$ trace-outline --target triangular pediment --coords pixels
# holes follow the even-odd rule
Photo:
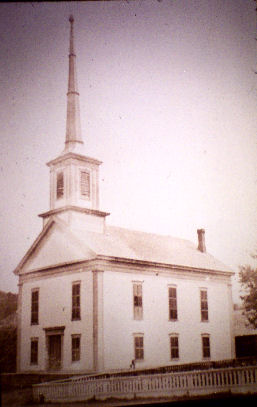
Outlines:
[[[45,227],[32,246],[28,251],[16,269],[14,273],[23,274],[36,270],[45,269],[60,265],[73,263],[94,258],[97,255],[88,246],[84,244],[71,233],[68,227],[61,222],[55,221],[51,221]]]

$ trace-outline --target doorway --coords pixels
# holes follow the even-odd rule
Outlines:
[[[49,370],[59,370],[61,369],[62,355],[62,335],[48,335],[48,364]]]
[[[56,326],[58,327],[54,327],[44,328],[46,337],[46,348],[47,350],[46,357],[47,367],[46,365],[47,370],[52,371],[57,371],[62,369],[63,355],[63,342],[65,326]]]

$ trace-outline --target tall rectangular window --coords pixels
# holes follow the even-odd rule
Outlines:
[[[205,289],[201,289],[200,292],[201,311],[201,321],[208,321],[208,303],[207,290]]]
[[[144,339],[143,335],[135,335],[134,338],[134,344],[135,360],[143,360],[144,358]]]
[[[72,320],[80,320],[80,282],[74,282],[72,285]]]
[[[143,310],[142,291],[142,283],[133,283],[133,294],[134,312],[134,319],[139,320],[143,318]]]
[[[202,335],[202,350],[203,358],[210,358],[211,354],[210,349],[210,339],[209,335]]]
[[[177,320],[178,316],[177,307],[177,291],[176,287],[169,287],[169,319],[172,320]]]
[[[90,198],[90,173],[86,171],[81,171],[81,193],[82,197],[86,198]]]
[[[171,335],[170,338],[170,349],[171,359],[178,359],[179,357],[179,342],[178,335]]]
[[[59,199],[63,197],[64,193],[64,176],[63,172],[59,172],[57,173],[56,190],[56,195],[57,199]]]
[[[39,289],[33,289],[31,295],[31,325],[37,325],[39,322]]]
[[[37,365],[38,363],[38,338],[32,338],[31,341],[31,347],[30,360],[30,364],[33,365]]]
[[[80,359],[80,335],[72,335],[72,362],[79,361]]]

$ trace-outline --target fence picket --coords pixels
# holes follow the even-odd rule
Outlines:
[[[68,379],[61,381],[44,383],[38,384],[33,386],[33,395],[35,400],[39,400],[41,394],[43,394],[46,401],[65,400],[85,400],[90,399],[93,395],[95,398],[122,397],[132,397],[143,394],[159,396],[163,396],[167,394],[201,394],[203,391],[208,393],[218,391],[230,390],[235,392],[239,391],[250,392],[257,392],[257,366],[253,367],[246,367],[230,368],[189,372],[177,372],[161,373],[149,375],[113,377],[95,377],[95,379],[88,377],[83,377]]]

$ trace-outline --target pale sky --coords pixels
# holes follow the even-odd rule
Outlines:
[[[0,290],[17,292],[17,278],[12,272],[42,229],[42,220],[36,216],[49,209],[49,171],[45,163],[59,155],[64,148],[65,132],[69,34],[69,14],[74,14],[75,43],[80,97],[82,132],[88,155],[101,160],[100,210],[112,212],[107,223],[132,229],[172,235],[197,242],[197,228],[205,228],[207,251],[237,272],[239,264],[250,263],[250,255],[256,248],[257,213],[256,176],[257,172],[256,119],[257,83],[255,49],[255,4],[253,0],[158,0],[126,1],[0,4],[0,89],[1,99],[0,120],[1,124],[0,143],[1,166],[0,177],[1,202],[0,211]],[[238,300],[238,286],[234,285],[234,301]]]

